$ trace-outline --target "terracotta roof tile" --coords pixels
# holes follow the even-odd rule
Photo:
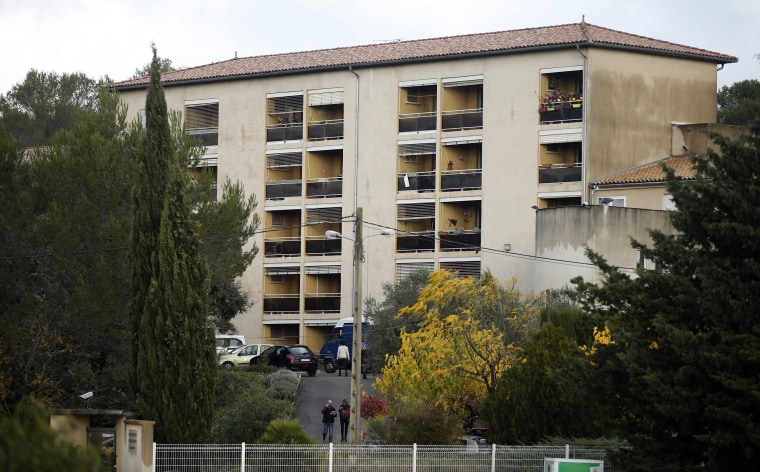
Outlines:
[[[665,173],[661,167],[662,162],[673,169],[677,178],[684,180],[693,180],[695,177],[695,172],[692,166],[691,157],[687,156],[677,156],[663,159],[629,169],[591,181],[593,185],[606,185],[665,182]]]
[[[376,66],[389,63],[429,60],[463,55],[504,54],[536,49],[573,47],[577,44],[587,46],[640,49],[659,54],[690,56],[695,59],[719,63],[736,62],[736,57],[609,29],[583,22],[579,23],[497,32],[465,35],[318,50],[239,58],[174,71],[163,74],[162,78],[165,85],[196,81],[222,80],[239,77],[288,73],[292,72],[353,66]],[[109,84],[115,88],[143,88],[150,80],[145,77]]]

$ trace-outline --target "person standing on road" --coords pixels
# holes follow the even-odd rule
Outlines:
[[[338,414],[333,405],[331,400],[328,400],[326,405],[321,409],[323,428],[322,436],[323,438],[323,443],[329,435],[329,442],[332,442],[333,438],[333,429],[335,418]]]
[[[341,340],[340,345],[337,350],[337,363],[338,373],[341,377],[341,370],[345,371],[347,377],[348,375],[348,366],[350,358],[349,353],[348,347],[346,344],[345,340]]]
[[[348,438],[349,425],[350,421],[351,408],[349,404],[347,399],[343,399],[342,403],[338,409],[340,420],[340,424],[341,442],[347,442]]]

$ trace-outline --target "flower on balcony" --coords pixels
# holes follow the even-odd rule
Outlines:
[[[559,90],[548,90],[545,96],[539,101],[539,112],[552,111],[562,109],[581,108],[583,98],[580,94],[574,93],[566,93]]]

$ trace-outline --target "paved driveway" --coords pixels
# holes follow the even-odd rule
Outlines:
[[[321,410],[328,400],[332,400],[336,410],[344,398],[351,402],[351,377],[337,376],[337,373],[328,374],[322,370],[318,370],[317,375],[312,378],[302,374],[299,386],[297,405],[295,416],[302,424],[307,434],[313,437],[317,442],[321,442],[322,422]],[[376,393],[371,387],[377,377],[369,374],[367,379],[362,380],[362,391],[368,395]],[[334,428],[334,442],[338,442],[340,438],[340,428],[339,421],[337,418]]]

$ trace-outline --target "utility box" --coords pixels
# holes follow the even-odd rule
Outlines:
[[[583,459],[571,459],[549,458],[544,458],[544,472],[604,472],[604,462],[599,460]]]

